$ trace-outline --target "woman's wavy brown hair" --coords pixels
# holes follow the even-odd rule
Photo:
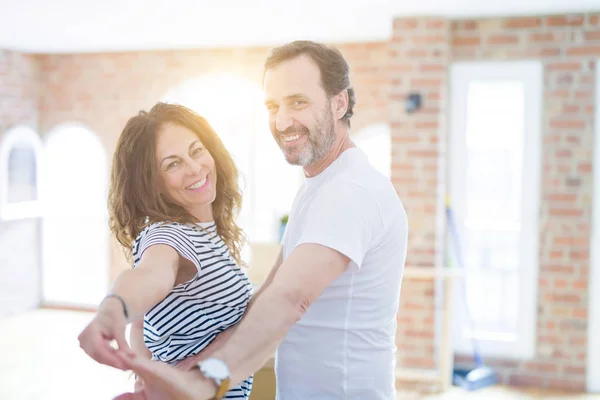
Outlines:
[[[241,251],[246,239],[242,229],[234,222],[241,208],[242,195],[238,182],[238,170],[231,156],[218,136],[204,118],[184,106],[164,103],[157,103],[149,112],[141,111],[135,116],[129,119],[119,139],[114,153],[108,199],[110,218],[110,228],[116,238],[125,248],[127,256],[131,260],[132,246],[139,233],[149,224],[166,221],[185,223],[197,223],[197,219],[183,208],[160,195],[158,189],[158,167],[156,161],[156,144],[158,131],[167,123],[177,124],[194,132],[215,160],[217,178],[216,197],[212,204],[213,215],[219,235],[228,247],[233,259],[242,266]]]

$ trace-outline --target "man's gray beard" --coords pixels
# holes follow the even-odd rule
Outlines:
[[[324,121],[318,123],[315,131],[319,132],[316,136],[309,130],[308,137],[309,144],[303,150],[299,152],[295,160],[290,160],[287,154],[284,153],[287,162],[293,165],[298,165],[304,167],[311,165],[325,157],[332,147],[335,141],[335,137],[332,112],[325,112]]]

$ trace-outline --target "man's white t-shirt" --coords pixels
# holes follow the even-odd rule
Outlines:
[[[283,240],[283,256],[285,260],[297,246],[306,243],[320,244],[336,250],[351,258],[347,270],[330,285],[309,308],[299,322],[292,327],[277,350],[275,367],[277,380],[277,400],[359,399],[364,400],[395,400],[395,339],[401,283],[406,256],[408,224],[404,208],[390,181],[374,168],[360,148],[352,148],[345,151],[324,171],[315,177],[307,178],[295,198]]]

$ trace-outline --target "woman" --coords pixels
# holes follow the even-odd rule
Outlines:
[[[138,355],[145,354],[155,360],[174,365],[189,356],[207,352],[217,336],[240,321],[250,301],[252,290],[250,283],[239,265],[244,236],[234,219],[241,206],[241,194],[238,184],[238,173],[232,158],[206,120],[183,106],[159,103],[148,112],[142,112],[129,120],[119,139],[114,156],[109,195],[110,227],[117,239],[128,251],[134,268],[123,272],[115,279],[111,292],[102,302],[95,317],[79,336],[80,344],[84,351],[98,362],[126,370],[127,368],[116,354],[120,351],[132,353],[125,340],[125,326],[133,321],[131,339],[132,346]],[[252,376],[230,390],[224,398],[248,398],[252,384]],[[111,347],[112,339],[116,342],[118,349]],[[190,368],[189,360],[183,363]]]

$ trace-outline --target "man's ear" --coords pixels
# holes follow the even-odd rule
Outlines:
[[[335,119],[342,119],[346,113],[348,108],[349,101],[348,90],[343,90],[338,94],[334,97],[333,102],[334,108],[333,112],[334,112]]]

